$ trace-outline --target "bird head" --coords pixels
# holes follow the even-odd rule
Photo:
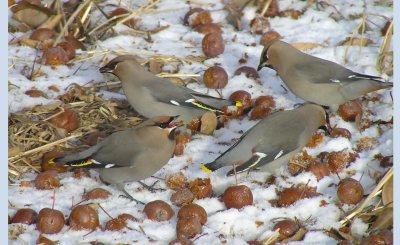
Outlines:
[[[317,128],[325,130],[329,135],[332,129],[330,125],[329,114],[322,106],[312,103],[307,103],[302,106],[302,107],[306,108],[305,114],[308,115],[308,118],[313,120],[317,124]]]
[[[271,69],[273,69],[272,65],[270,64],[269,55],[269,50],[270,48],[274,42],[274,40],[272,41],[270,41],[264,48],[260,56],[260,62],[258,66],[257,71],[260,71],[263,67],[267,67]]]
[[[178,123],[176,122],[172,122],[180,116],[178,115],[176,116],[162,116],[156,117],[152,119],[154,121],[153,125],[156,126],[160,127],[161,129],[165,129],[170,128],[174,125]]]
[[[293,46],[279,39],[275,39],[271,41],[266,45],[265,45],[260,57],[260,62],[258,66],[258,71],[265,67],[271,68],[279,73],[279,70],[286,69],[288,68],[288,63],[292,63],[295,61],[304,58],[300,54],[303,53]]]
[[[322,126],[321,127],[324,131],[330,135],[332,130],[332,128],[330,124],[330,121],[329,114],[325,109],[325,124]]]
[[[167,134],[169,139],[174,140],[174,133],[176,129],[184,125],[181,121],[173,121],[179,117],[179,115],[176,116],[162,116],[154,118],[153,119],[154,121],[153,126],[156,126],[166,131]]]
[[[134,56],[130,55],[120,55],[122,56],[118,56],[110,61],[105,65],[99,69],[100,73],[110,73],[120,78],[120,80],[125,73],[128,76],[133,74],[131,73],[137,70],[144,70],[144,69],[136,59]]]

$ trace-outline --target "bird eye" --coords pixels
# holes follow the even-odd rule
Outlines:
[[[170,123],[169,122],[165,122],[163,123],[156,123],[156,127],[157,126],[161,128],[164,129],[168,127]]]
[[[113,62],[107,65],[107,67],[108,69],[113,70],[115,69],[118,63],[119,62]]]

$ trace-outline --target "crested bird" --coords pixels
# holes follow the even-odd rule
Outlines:
[[[131,106],[141,115],[148,118],[166,114],[171,115],[180,115],[180,119],[187,125],[192,119],[201,117],[206,111],[221,112],[221,107],[235,105],[234,103],[228,100],[218,98],[197,92],[188,88],[177,86],[165,79],[156,76],[148,71],[131,55],[122,55],[113,59],[107,64],[100,68],[100,73],[111,73],[118,77],[121,82],[125,94]],[[240,106],[240,102],[235,104]]]
[[[209,173],[225,166],[232,166],[232,164],[238,164],[236,168],[229,171],[227,175],[232,175],[235,171],[239,173],[259,168],[262,170],[273,171],[289,161],[291,157],[300,151],[306,144],[319,127],[327,126],[327,118],[328,116],[323,107],[318,105],[309,103],[292,110],[281,111],[275,112],[263,119],[243,134],[239,140],[212,162],[202,165],[201,169]]]
[[[265,46],[261,54],[258,69],[259,71],[264,67],[268,67],[275,70],[287,87],[297,96],[306,101],[330,107],[332,111],[336,111],[339,105],[362,96],[370,92],[387,88],[391,88],[394,84],[385,82],[381,77],[366,75],[352,71],[336,63],[306,54],[287,43],[277,39]]]
[[[137,181],[145,186],[140,180],[150,177],[165,165],[172,156],[175,146],[174,132],[177,127],[182,126],[173,121],[179,116],[161,116],[149,119],[130,129],[116,132],[107,137],[97,144],[81,152],[68,155],[54,159],[52,162],[63,163],[64,165],[76,168],[81,167],[94,168],[98,168],[102,181],[115,186],[122,191],[128,198],[137,202],[142,203],[131,196],[124,188],[126,182],[132,182]]]

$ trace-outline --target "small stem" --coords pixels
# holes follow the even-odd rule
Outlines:
[[[103,211],[110,219],[114,219],[113,218],[99,203],[98,205]]]

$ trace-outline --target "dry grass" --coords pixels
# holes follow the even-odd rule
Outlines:
[[[389,51],[391,40],[392,42],[393,34],[393,21],[392,21],[383,40],[383,42],[380,49],[379,57],[377,61],[377,69],[379,72],[391,75],[393,74],[393,51]]]
[[[84,89],[86,93],[75,99],[80,101],[63,104],[54,104],[34,107],[17,113],[11,113],[9,117],[8,127],[9,147],[9,175],[11,179],[21,177],[26,171],[27,167],[35,171],[39,171],[40,159],[44,153],[54,149],[65,151],[75,151],[80,150],[86,147],[80,139],[92,132],[98,130],[104,132],[108,135],[116,131],[126,129],[138,124],[141,120],[128,107],[124,101],[103,100],[102,98],[95,96],[93,91],[79,87],[79,89]],[[69,134],[65,134],[64,131],[57,128],[49,122],[51,118],[64,111],[66,109],[70,109],[78,113],[80,123],[80,127]]]

